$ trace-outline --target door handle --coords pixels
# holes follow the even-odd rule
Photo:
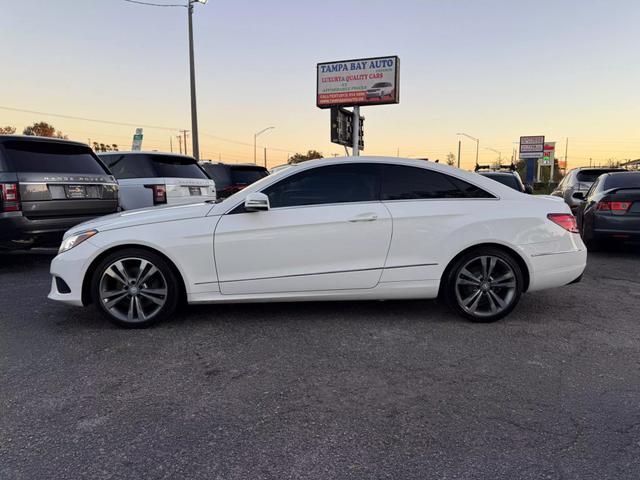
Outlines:
[[[349,222],[353,223],[358,222],[368,222],[377,220],[378,216],[374,214],[363,214],[365,215],[358,216],[350,219]]]

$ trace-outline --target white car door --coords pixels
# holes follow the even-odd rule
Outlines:
[[[457,249],[456,245],[464,243],[465,239],[456,234],[466,225],[482,221],[484,211],[496,204],[485,202],[496,200],[493,195],[460,179],[430,169],[401,165],[385,165],[381,172],[381,200],[389,210],[393,219],[393,239],[387,259],[383,276],[381,282],[397,281],[438,280],[449,259],[448,252]],[[490,232],[484,232],[486,237],[490,239]]]
[[[378,167],[369,163],[322,166],[296,173],[262,190],[270,198],[271,210],[258,212],[245,212],[242,204],[222,217],[215,231],[214,250],[220,287],[223,294],[249,294],[338,290],[374,288],[379,281],[391,240],[391,220],[389,212],[378,199]]]

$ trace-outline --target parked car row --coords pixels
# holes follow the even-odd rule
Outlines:
[[[192,157],[175,154],[151,152],[112,152],[96,154],[87,144],[65,140],[30,136],[0,135],[0,250],[58,246],[65,231],[78,224],[96,217],[121,211],[160,205],[175,205],[211,201],[229,196],[269,173],[265,168],[253,165],[229,165],[206,162],[199,163]],[[216,194],[216,179],[219,183],[220,195]]]

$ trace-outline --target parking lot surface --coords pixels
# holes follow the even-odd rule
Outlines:
[[[344,479],[638,479],[640,475],[640,255],[638,247],[591,254],[582,284],[526,295],[514,313],[496,324],[469,324],[433,301],[230,305],[185,308],[172,321],[149,330],[119,330],[100,318],[95,310],[70,308],[44,299],[49,289],[48,254],[0,255],[0,478],[5,479]]]

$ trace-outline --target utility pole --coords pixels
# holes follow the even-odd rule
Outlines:
[[[184,155],[188,155],[187,140],[187,133],[190,131],[188,130],[181,130],[183,136],[184,148]]]
[[[461,162],[461,140],[459,140],[458,145],[458,155],[457,164],[457,168],[460,168]]]
[[[567,160],[568,142],[568,136],[566,139],[565,149],[564,162],[565,169],[564,167],[564,172],[566,175],[567,167]]]
[[[170,149],[171,153],[173,153],[172,138],[170,135]]]
[[[264,167],[267,168],[267,149],[268,148],[264,147]]]
[[[195,71],[194,59],[193,30],[192,20],[193,12],[193,0],[188,0],[188,23],[189,45],[190,80],[191,106],[192,136],[192,148],[194,157],[198,160],[200,159],[198,136],[197,107],[196,102],[196,94]],[[185,142],[185,152],[187,151]]]
[[[181,135],[177,135],[176,137],[178,140],[179,149],[179,153],[182,154],[182,137]]]

